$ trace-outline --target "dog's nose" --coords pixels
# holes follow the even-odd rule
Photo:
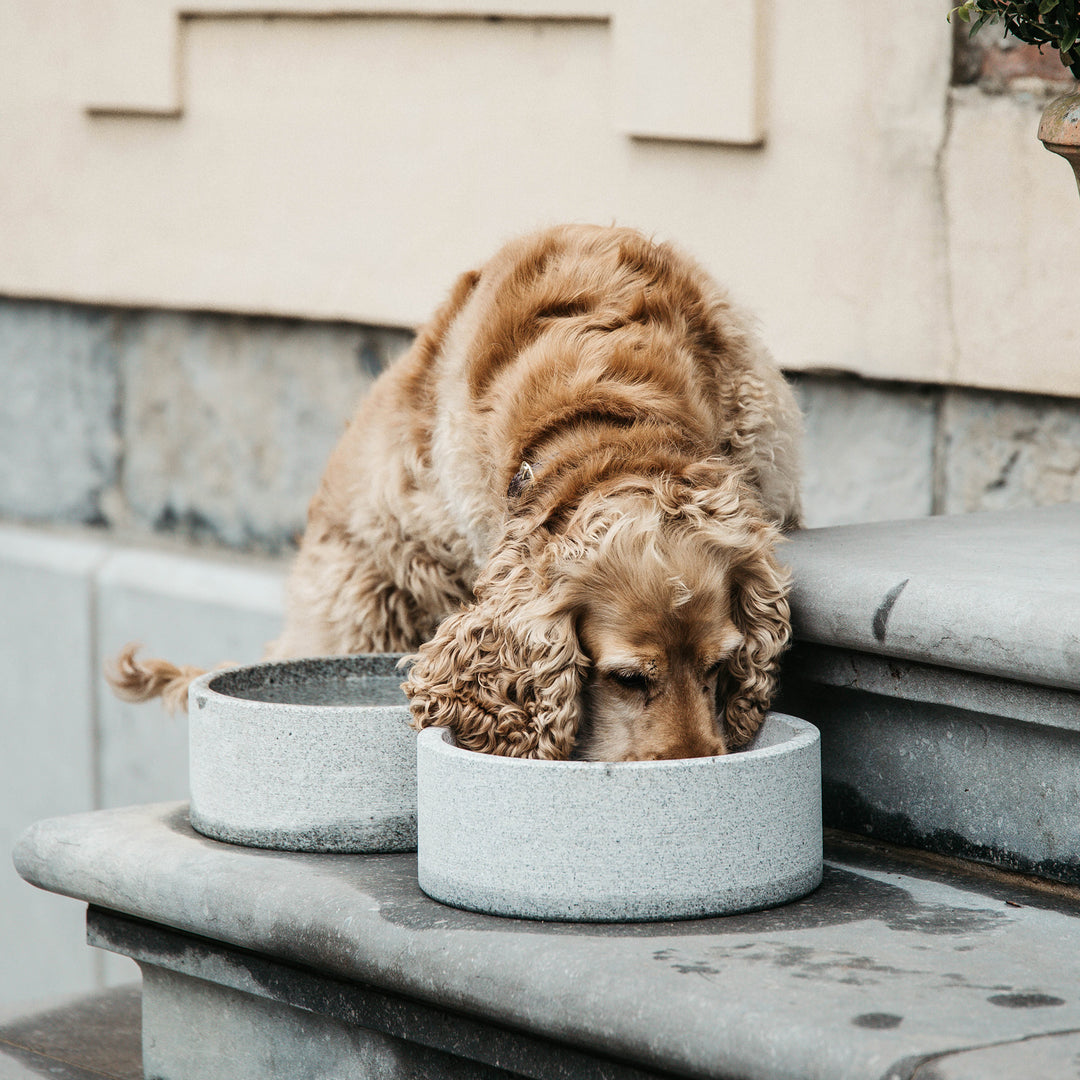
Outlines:
[[[673,742],[661,747],[651,749],[640,754],[628,754],[624,760],[674,760],[715,756],[726,754],[726,747],[721,739],[690,738]]]

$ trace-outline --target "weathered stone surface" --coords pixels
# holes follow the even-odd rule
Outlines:
[[[926,1068],[920,1071],[919,1080],[1025,1080],[1030,1076],[1066,1078],[1075,1068],[1080,1056],[1080,1032],[1063,1032],[1014,1043],[962,1051],[937,1058]],[[1017,1007],[1052,1007],[1052,1003],[1042,1002],[1038,995],[1018,995]]]
[[[1080,804],[1080,693],[819,646],[799,645],[785,658],[781,707],[807,718],[820,729],[822,742],[823,817],[826,825],[892,842],[1080,885],[1080,823],[1074,808]]]
[[[794,569],[793,620],[797,647],[785,660],[781,707],[814,722],[822,732],[823,808],[826,825],[870,833],[897,842],[1080,883],[1080,832],[1073,809],[1080,797],[1080,561],[1077,557],[1080,504],[1025,511],[971,514],[805,531],[784,550]]]
[[[747,750],[719,757],[672,761],[604,762],[535,761],[475,753],[457,747],[445,729],[422,730],[417,743],[418,869],[420,887],[435,899],[472,910],[526,918],[585,921],[629,921],[703,917],[772,906],[803,896],[819,884],[821,872],[821,810],[819,738],[813,726],[792,717],[771,714]]]
[[[93,721],[94,642],[93,637],[94,575],[109,551],[104,545],[15,527],[0,527],[0,812],[0,851],[9,851],[18,834],[37,818],[94,808],[97,785]],[[28,890],[4,860],[0,874],[0,1002],[91,989],[96,979],[92,953],[74,944],[80,939],[78,913]]]
[[[261,992],[252,993],[180,973],[155,965],[143,964],[144,1069],[154,1080],[200,1080],[220,1074],[223,1062],[227,1062],[229,1080],[264,1080],[273,1077],[319,1080],[514,1080],[516,1074],[489,1068],[325,1014],[299,1009]]]
[[[3,299],[0,303],[0,361],[10,390],[0,405],[0,515],[50,521],[94,521],[128,537],[151,531],[239,549],[276,552],[288,548],[303,527],[305,509],[340,429],[375,374],[413,339],[409,332],[351,325],[211,314],[91,308]],[[1080,498],[1080,405],[1070,399],[1002,394],[962,388],[933,388],[815,373],[792,376],[806,419],[804,502],[808,527],[924,516],[935,513],[1054,504]]]
[[[805,420],[803,500],[806,527],[813,527],[924,516],[933,511],[936,394],[929,390],[842,378],[804,375],[792,379]]]
[[[103,495],[117,483],[121,452],[118,428],[119,381],[113,348],[116,320],[110,310],[0,298],[0,493],[0,515],[16,518],[68,522],[89,522],[101,520]]]
[[[943,510],[947,513],[961,513],[978,510],[1015,509],[1080,501],[1080,402],[1054,398],[947,389],[944,393],[942,418],[944,495]]]
[[[989,880],[848,843],[827,842],[825,878],[817,891],[793,904],[749,914],[677,923],[583,926],[505,919],[448,908],[419,893],[412,855],[330,856],[260,851],[209,841],[190,830],[183,804],[107,811],[38,823],[17,844],[16,865],[35,884],[204,939],[245,950],[259,964],[276,962],[269,977],[257,966],[237,967],[248,988],[271,998],[301,992],[306,971],[346,984],[321,1010],[340,1016],[354,987],[440,1008],[451,1014],[448,1023],[423,1035],[453,1051],[458,1024],[480,1022],[504,1036],[517,1034],[666,1075],[746,1077],[750,1080],[911,1078],[923,1060],[963,1049],[1026,1039],[1036,1055],[1035,1037],[1080,1029],[1080,925],[1074,902],[1011,881]],[[155,963],[216,979],[216,969],[180,945],[162,940]],[[535,1077],[578,1074],[536,1069],[523,1054],[509,1067]],[[384,1009],[380,1021],[368,1011],[365,1026],[387,1025],[394,1015]],[[239,1028],[240,1038],[264,1039],[262,1032]],[[1035,1055],[1025,1076],[1040,1075]]]
[[[411,332],[335,323],[159,311],[137,311],[0,298],[0,376],[6,389],[0,401],[0,516],[53,522],[105,524],[127,532],[154,531],[246,549],[277,551],[287,547],[304,526],[306,508],[330,451],[359,398],[378,372],[413,340]]]
[[[1026,511],[932,517],[920,520],[807,530],[793,536],[782,552],[795,573],[792,605],[796,639],[1063,688],[1080,689],[1080,562],[1077,558],[1077,537],[1080,533],[1080,503]]]
[[[58,1080],[143,1080],[141,1037],[141,990],[137,982],[103,991],[26,1005],[0,1013],[0,1080],[39,1080],[43,1075]]]
[[[407,344],[411,335],[336,324],[160,312],[128,315],[123,321],[119,344],[124,394],[124,504],[137,525],[200,539],[211,539],[236,547],[283,549],[302,531],[307,507],[329,454],[361,395],[388,358]]]

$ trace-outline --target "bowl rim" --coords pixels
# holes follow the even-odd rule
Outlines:
[[[252,672],[309,664],[321,664],[346,661],[359,661],[397,657],[393,667],[394,674],[400,669],[404,681],[406,670],[403,665],[415,654],[405,653],[353,653],[349,654],[333,654],[263,661],[231,667],[219,667],[204,673],[190,683],[188,691],[189,707],[197,702],[196,695],[202,695],[204,700],[196,711],[201,711],[209,701],[229,703],[231,707],[256,710],[271,706],[276,710],[303,712],[317,711],[320,715],[353,714],[358,709],[409,709],[407,701],[393,705],[330,705],[307,702],[272,702],[230,694],[214,688],[211,684],[217,679]]]
[[[806,749],[820,741],[820,733],[817,727],[804,719],[776,711],[770,711],[766,717],[779,720],[794,731],[791,736],[769,746],[707,757],[655,760],[609,761],[543,760],[490,754],[459,747],[453,740],[453,732],[447,727],[433,726],[422,729],[417,736],[418,753],[427,752],[462,763],[473,762],[476,767],[491,769],[520,768],[572,770],[588,775],[607,776],[617,772],[685,772],[689,769],[737,768],[741,762],[760,761],[783,754],[790,754]]]

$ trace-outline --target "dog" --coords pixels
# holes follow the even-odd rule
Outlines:
[[[774,552],[782,532],[798,525],[800,416],[793,393],[748,320],[699,266],[670,246],[627,228],[565,225],[512,241],[478,270],[464,274],[409,350],[377,379],[328,460],[287,585],[285,626],[266,659],[368,652],[414,652],[405,685],[416,727],[446,726],[462,747],[482,752],[537,759],[650,760],[719,755],[746,745],[764,719],[776,686],[779,659],[789,639],[788,579]],[[108,672],[114,690],[129,701],[161,696],[180,704],[198,670],[136,657],[130,645]]]

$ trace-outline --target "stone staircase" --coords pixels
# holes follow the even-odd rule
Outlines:
[[[758,913],[683,923],[559,925],[488,917],[444,907],[422,895],[415,882],[415,856],[313,856],[258,851],[214,843],[191,832],[182,802],[47,819],[24,834],[15,851],[19,872],[36,885],[86,902],[90,943],[134,959],[143,971],[143,1066],[148,1077],[207,1077],[711,1077],[739,1080],[1014,1080],[1071,1075],[1080,1044],[1080,505],[1048,509],[807,531],[790,542],[797,644],[787,658],[781,707],[813,721],[822,731],[826,870],[822,887],[800,902]],[[37,1074],[2,1071],[18,1042],[0,1020],[0,1078]]]
[[[787,550],[795,577],[794,606],[797,644],[787,658],[781,707],[816,724],[822,733],[825,824],[901,844],[1080,885],[1080,506],[1067,505],[1018,513],[993,513],[816,530],[799,535]]]

